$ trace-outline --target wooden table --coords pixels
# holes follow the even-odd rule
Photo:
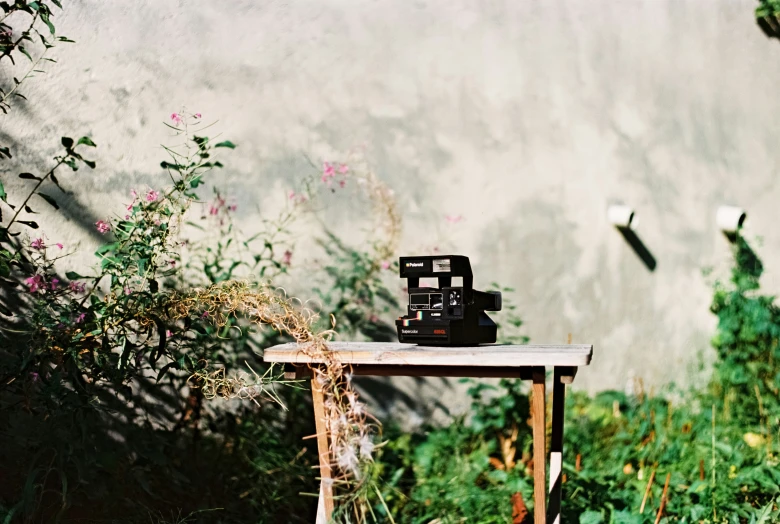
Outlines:
[[[516,378],[532,381],[532,417],[534,478],[535,524],[560,523],[561,483],[565,385],[572,382],[579,366],[589,365],[593,349],[592,345],[486,345],[475,347],[426,347],[409,344],[389,343],[332,342],[327,345],[344,364],[349,364],[354,375],[394,376]],[[325,428],[325,414],[322,391],[312,379],[312,392],[319,453],[321,481],[317,524],[324,524],[330,520],[333,509],[328,438]],[[321,365],[322,361],[306,355],[296,343],[275,346],[265,350],[264,361],[282,363],[292,367],[288,372],[295,376],[304,376],[310,367]],[[553,367],[552,423],[550,451],[549,506],[547,508],[545,430],[546,426],[545,379],[547,367]]]

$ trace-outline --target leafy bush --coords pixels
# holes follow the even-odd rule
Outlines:
[[[564,453],[563,521],[584,524],[674,522],[701,523],[740,523],[775,522],[779,519],[780,481],[777,435],[778,420],[777,389],[780,366],[776,350],[780,323],[773,297],[758,294],[762,264],[745,240],[738,236],[730,285],[715,282],[712,310],[719,316],[718,330],[713,340],[718,356],[711,386],[701,391],[665,391],[684,400],[674,403],[662,396],[649,397],[641,388],[630,394],[610,390],[591,397],[581,392],[567,395],[567,410]],[[532,439],[529,423],[529,402],[523,383],[504,379],[496,386],[474,383],[469,391],[472,398],[471,418],[461,417],[447,428],[428,428],[423,434],[407,435],[391,429],[381,460],[385,499],[396,522],[530,522],[532,506]],[[660,508],[662,496],[667,499],[663,512]],[[385,516],[382,505],[377,504],[376,511]]]
[[[173,182],[169,189],[134,192],[123,216],[100,219],[94,226],[107,240],[96,252],[99,262],[95,275],[58,274],[57,261],[70,251],[39,233],[37,223],[20,219],[32,197],[59,183],[55,172],[64,165],[76,170],[80,163],[95,164],[81,157],[80,148],[95,146],[89,138],[61,140],[65,149],[49,172],[41,176],[21,174],[35,184],[0,230],[1,268],[5,288],[3,313],[14,314],[3,333],[10,337],[0,351],[0,433],[5,444],[0,452],[6,481],[0,485],[0,500],[8,520],[51,521],[83,515],[132,521],[176,508],[186,513],[211,508],[222,508],[207,517],[209,522],[230,522],[250,516],[272,523],[282,513],[292,521],[309,521],[313,507],[293,503],[302,486],[314,491],[308,472],[317,455],[301,448],[300,436],[313,432],[304,399],[295,389],[283,392],[292,408],[287,412],[263,408],[262,398],[269,375],[255,348],[283,339],[284,330],[260,332],[251,321],[254,314],[268,322],[262,313],[232,308],[229,301],[275,300],[271,290],[228,282],[239,268],[268,277],[286,271],[275,237],[259,238],[262,249],[254,253],[249,242],[242,244],[250,256],[231,256],[228,239],[212,246],[181,240],[182,221],[208,171],[223,166],[214,156],[216,150],[236,147],[230,142],[215,143],[197,134],[187,136],[181,149],[167,149],[171,158],[161,163]],[[252,398],[262,409],[260,418],[242,406],[217,411],[204,406],[204,396]],[[218,196],[209,215],[229,230],[231,208]],[[201,116],[173,114],[173,126],[180,133],[189,117],[188,130],[197,129]],[[196,255],[183,268],[179,250],[185,242]],[[15,230],[19,225],[34,229],[36,236],[28,241]],[[245,375],[227,378],[224,368],[238,370],[250,362]],[[267,481],[284,468],[287,482]],[[42,199],[57,208],[53,196]],[[3,201],[10,206],[14,202],[5,193]]]

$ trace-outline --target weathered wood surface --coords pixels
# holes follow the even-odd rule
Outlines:
[[[534,367],[532,374],[533,382],[532,386],[531,407],[533,442],[534,499],[534,524],[546,524],[546,491],[545,487],[546,479],[546,452],[545,431],[546,427],[545,368],[541,367]]]
[[[432,366],[485,367],[571,366],[575,367],[589,365],[592,356],[593,345],[487,345],[472,347],[442,347],[420,346],[411,344],[371,342],[330,342],[328,346],[338,360],[346,364],[403,365]],[[305,353],[304,347],[294,343],[288,343],[267,348],[264,352],[264,361],[269,362],[300,364],[321,363],[323,358],[313,358]]]
[[[334,508],[332,481],[330,449],[329,444],[329,437],[326,426],[326,414],[324,404],[324,393],[315,379],[311,381],[317,443],[318,443],[320,474],[321,481],[319,502],[322,508],[318,507],[317,524],[325,524],[330,521],[333,514]],[[321,513],[325,518],[321,518]]]

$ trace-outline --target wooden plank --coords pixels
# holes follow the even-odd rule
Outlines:
[[[412,377],[491,378],[514,378],[524,380],[531,380],[531,367],[462,367],[440,366],[424,366],[368,365],[352,365],[348,366],[348,372],[357,376],[405,376]],[[312,371],[308,364],[285,364],[284,376],[286,380],[297,380],[311,377]]]
[[[467,347],[441,347],[419,346],[411,344],[359,342],[330,342],[328,347],[341,362],[347,364],[403,365],[436,366],[495,367],[564,366],[584,366],[590,363],[593,349],[593,345],[490,345]],[[267,362],[292,363],[297,364],[322,363],[322,358],[314,358],[306,354],[305,346],[294,343],[288,343],[265,349],[263,358]]]
[[[453,377],[492,378],[517,378],[525,380],[531,380],[531,368],[527,367],[520,368],[516,367],[479,367],[425,366],[373,365],[350,365],[350,370],[354,375],[377,376],[401,376],[424,377]]]
[[[317,524],[324,524],[330,522],[334,509],[331,466],[330,460],[328,436],[326,425],[326,415],[324,405],[324,395],[323,391],[315,379],[311,382],[317,439],[321,481],[319,505],[324,506],[324,512],[325,520],[321,523],[318,515],[317,522]],[[321,512],[318,506],[318,514]]]
[[[545,367],[534,367],[532,374],[533,378],[532,393],[532,407],[533,457],[534,483],[534,524],[545,524],[546,518],[546,463],[545,422],[546,415],[545,400]]]
[[[565,396],[566,389],[564,381],[568,376],[568,369],[555,367],[553,381],[552,418],[550,453],[549,496],[548,524],[560,524],[561,520],[562,461],[562,457],[564,422]]]

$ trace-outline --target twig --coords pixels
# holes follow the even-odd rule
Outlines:
[[[667,496],[671,475],[670,471],[666,477],[665,483],[662,494],[660,506],[656,517],[655,524],[659,524],[662,515],[667,501]]]
[[[652,485],[656,472],[655,468],[651,473],[650,477],[648,481],[642,502],[640,508],[640,514],[643,514],[644,509],[649,495],[651,490]]]
[[[21,211],[23,210],[28,202],[37,191],[40,186],[65,162],[66,157],[60,157],[55,166],[41,178],[40,178],[35,186],[18,208],[7,225],[5,226],[6,230],[10,232],[10,228],[16,220]]]
[[[29,69],[15,85],[11,90],[4,94],[0,100],[0,106],[4,106],[9,109],[11,105],[7,102],[18,90],[23,83],[35,72],[42,72],[37,70],[38,64],[44,59],[50,48],[51,47],[46,47],[43,52],[32,64]]]
[[[712,423],[711,438],[712,459],[711,468],[712,473],[711,490],[712,500],[713,520],[717,520],[715,500],[716,472],[716,464],[715,441],[715,422],[716,418],[715,405],[712,403],[711,414]]]

